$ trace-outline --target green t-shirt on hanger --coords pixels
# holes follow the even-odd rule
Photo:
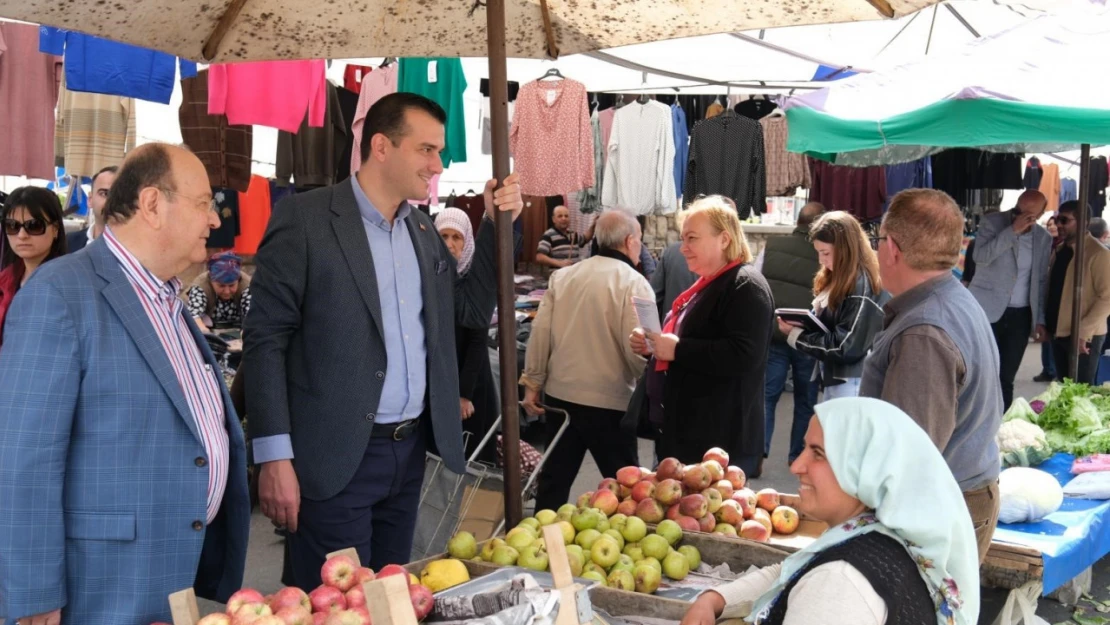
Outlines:
[[[442,163],[445,168],[453,163],[466,162],[466,133],[465,129],[463,97],[467,85],[460,58],[441,58],[400,58],[399,64],[398,91],[415,93],[425,96],[439,104],[447,112],[446,135],[446,146],[441,155]]]

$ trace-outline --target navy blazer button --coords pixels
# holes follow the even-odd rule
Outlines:
[[[376,378],[380,380],[380,379],[384,379],[385,375],[383,372],[379,371],[375,373]]]
[[[207,462],[205,458],[203,457],[197,457],[195,460],[195,465],[198,467],[202,467],[206,466]]]
[[[192,528],[197,531],[200,531],[204,529],[204,525],[201,521],[197,520],[192,523]]]
[[[365,417],[365,419],[369,422],[373,422],[377,416],[373,413],[368,413]]]

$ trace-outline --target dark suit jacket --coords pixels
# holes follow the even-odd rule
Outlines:
[[[255,259],[256,269],[252,281],[252,307],[245,324],[243,361],[250,438],[290,434],[302,496],[315,500],[331,498],[349,483],[364,456],[383,389],[387,356],[382,332],[381,309],[373,259],[351,182],[346,182],[285,198],[274,212]],[[426,339],[428,396],[434,446],[450,470],[462,473],[464,466],[454,325],[486,329],[490,323],[496,295],[494,226],[486,219],[479,228],[472,265],[466,277],[457,277],[455,262],[428,216],[415,209],[405,218],[420,266]]]
[[[659,458],[673,456],[685,463],[698,463],[706,450],[715,446],[723,447],[732,457],[762,455],[764,442],[764,381],[773,324],[773,301],[765,278],[750,264],[745,264],[720,276],[701,291],[682,321],[674,361],[669,365],[664,386],[664,419],[658,453]]]
[[[67,244],[67,253],[74,253],[84,248],[88,242],[88,228],[87,228],[67,234],[66,238]]]

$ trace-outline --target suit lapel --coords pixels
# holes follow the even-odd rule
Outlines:
[[[202,441],[196,422],[188,405],[183,391],[163,346],[133,287],[112,253],[101,239],[89,246],[98,274],[108,282],[101,292],[115,312],[179,414],[198,441]]]
[[[383,325],[380,300],[374,264],[365,229],[354,195],[349,183],[345,182],[336,186],[332,207],[335,216],[332,221],[332,226],[343,254],[364,302],[372,317],[380,337],[384,343]]]
[[[435,295],[434,281],[437,275],[436,256],[429,246],[435,243],[439,236],[433,227],[430,235],[426,225],[423,230],[417,223],[416,209],[411,209],[408,217],[404,220],[409,232],[415,251],[420,269],[423,306],[423,319],[427,346],[437,345],[438,324],[434,322],[437,318],[437,303]]]

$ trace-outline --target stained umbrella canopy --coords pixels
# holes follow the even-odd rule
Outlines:
[[[955,51],[870,74],[855,76],[823,89],[784,100],[790,127],[788,149],[846,165],[861,166],[907,162],[949,147],[977,147],[1004,152],[1048,152],[1075,149],[1080,144],[1110,144],[1110,103],[1104,86],[1106,41],[1110,41],[1110,9],[1098,0],[1091,0],[1031,19],[996,35],[977,40]]]
[[[165,52],[198,61],[227,62],[282,59],[354,58],[376,56],[436,56],[483,57],[488,55],[485,4],[474,0],[69,0],[0,0],[0,16],[79,31]],[[874,20],[905,15],[937,2],[933,0],[723,0],[712,2],[668,0],[546,0],[553,49],[550,45],[540,0],[506,0],[506,44],[508,57],[535,58],[592,51],[643,42],[782,26]],[[208,46],[214,57],[205,59],[204,46],[216,31],[225,31],[218,46]]]

